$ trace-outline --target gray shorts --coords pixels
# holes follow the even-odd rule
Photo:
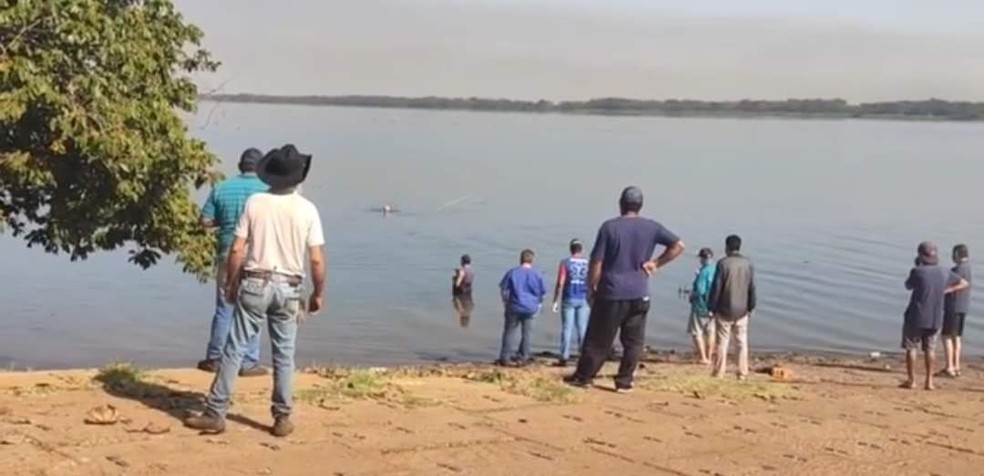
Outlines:
[[[901,347],[907,351],[912,351],[920,349],[925,352],[929,353],[934,351],[938,329],[906,328],[904,326]]]
[[[714,318],[707,316],[700,316],[692,312],[689,318],[687,328],[687,334],[694,336],[698,335],[701,333],[706,336],[713,336],[716,331],[715,322]]]

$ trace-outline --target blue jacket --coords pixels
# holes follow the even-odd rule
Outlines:
[[[534,315],[538,312],[546,292],[546,287],[542,273],[536,269],[519,266],[510,270],[505,274],[500,283],[500,288],[507,313]]]

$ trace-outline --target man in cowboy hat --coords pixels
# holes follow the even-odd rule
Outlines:
[[[185,419],[186,426],[208,433],[222,433],[225,429],[225,417],[243,356],[249,341],[259,333],[262,325],[268,326],[272,348],[274,385],[271,409],[275,422],[270,432],[275,436],[285,437],[295,429],[289,419],[292,408],[294,357],[298,321],[304,311],[301,285],[305,274],[304,256],[308,253],[313,289],[307,303],[307,312],[316,313],[323,307],[326,267],[323,250],[324,240],[319,212],[314,204],[296,192],[297,186],[304,181],[310,168],[311,156],[299,153],[292,144],[266,153],[257,166],[258,177],[271,187],[269,192],[256,194],[248,200],[237,227],[227,265],[226,298],[235,304],[235,326],[223,350],[220,366],[211,386],[203,415]]]
[[[218,243],[216,258],[217,267],[215,309],[212,320],[209,340],[207,345],[205,359],[198,362],[197,367],[201,370],[208,372],[217,371],[221,357],[222,350],[229,336],[233,321],[233,306],[225,300],[225,264],[227,255],[234,239],[234,232],[247,200],[253,194],[267,190],[268,186],[258,178],[256,171],[257,165],[264,154],[255,148],[249,148],[242,153],[239,164],[240,175],[221,182],[214,187],[202,208],[201,217],[202,225],[208,229],[217,229]],[[259,364],[260,354],[260,333],[249,342],[242,364],[240,376],[257,376],[264,375],[268,372]]]

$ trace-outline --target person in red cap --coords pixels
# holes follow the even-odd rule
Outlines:
[[[905,288],[911,291],[910,300],[905,312],[902,336],[902,347],[906,352],[907,379],[900,387],[908,389],[915,389],[915,368],[918,350],[922,350],[924,354],[926,375],[924,389],[933,391],[933,369],[935,362],[935,340],[943,322],[945,296],[950,293],[964,290],[969,287],[969,283],[954,272],[940,265],[936,245],[928,241],[918,244],[916,261],[905,283]]]

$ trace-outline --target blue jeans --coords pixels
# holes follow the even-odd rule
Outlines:
[[[560,351],[561,359],[566,360],[570,358],[570,348],[571,342],[574,337],[573,333],[576,328],[577,334],[578,349],[583,344],[590,312],[590,308],[586,301],[582,300],[574,300],[568,301],[564,300],[562,304],[561,315],[562,323],[562,327],[560,339]]]
[[[217,277],[215,310],[212,321],[209,341],[206,350],[206,359],[216,361],[221,359],[223,349],[230,335],[233,323],[234,305],[226,301],[223,290],[226,275],[224,263],[225,259],[224,255],[219,257],[219,267]],[[255,335],[253,339],[249,341],[245,355],[242,362],[244,368],[251,368],[259,365],[261,332]]]
[[[215,416],[224,417],[229,408],[230,400],[243,358],[251,340],[258,336],[264,324],[268,325],[272,351],[274,390],[272,394],[272,413],[274,417],[291,414],[294,367],[294,359],[298,318],[301,312],[301,288],[287,283],[282,277],[275,276],[269,279],[247,278],[242,281],[235,309],[235,324],[223,350],[220,367],[211,387],[206,403],[206,412]]]
[[[532,356],[530,351],[531,341],[530,343],[534,314],[513,313],[506,311],[499,361],[508,363],[514,351],[517,347],[515,342],[516,336],[516,331],[521,328],[521,338],[518,355],[523,362],[530,360]]]

